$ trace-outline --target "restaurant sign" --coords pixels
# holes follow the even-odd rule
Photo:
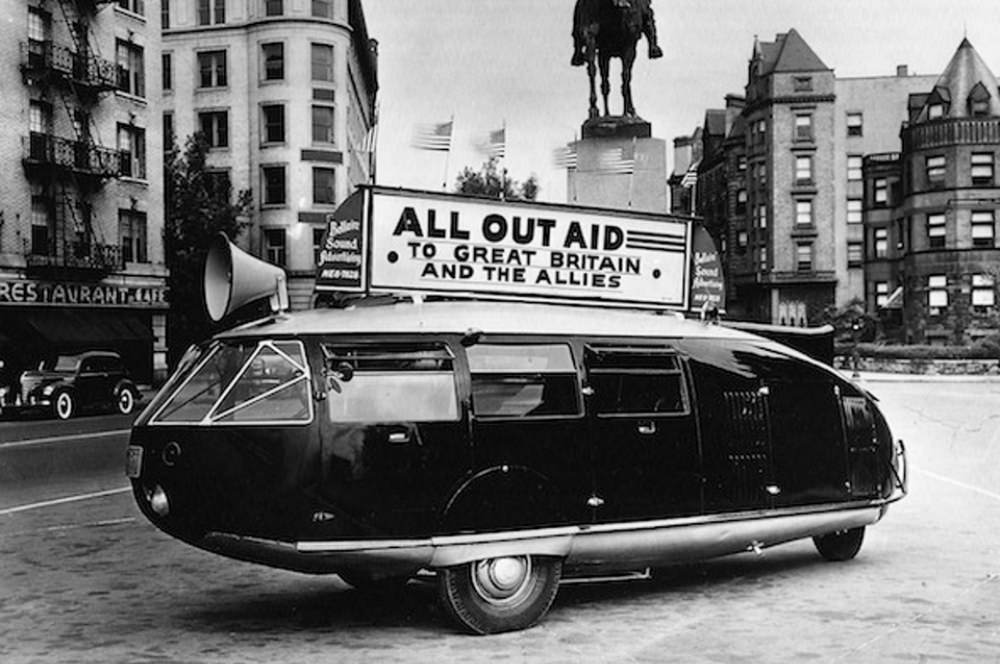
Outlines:
[[[167,289],[163,287],[147,286],[114,285],[99,283],[62,282],[16,279],[0,279],[0,305],[57,305],[99,307],[162,308],[168,307],[166,296]]]

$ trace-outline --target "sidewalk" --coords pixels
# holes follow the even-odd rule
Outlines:
[[[856,373],[846,369],[839,369],[840,374],[849,379],[862,384],[868,382],[930,382],[953,383],[1000,383],[1000,375],[980,374],[924,374],[902,373],[889,373],[861,371]]]

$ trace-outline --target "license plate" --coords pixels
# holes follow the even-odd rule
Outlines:
[[[126,462],[126,476],[129,478],[138,478],[141,473],[143,451],[142,447],[129,445],[127,449]]]

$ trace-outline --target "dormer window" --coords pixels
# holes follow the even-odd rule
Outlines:
[[[932,120],[941,118],[944,116],[944,112],[945,108],[943,104],[939,103],[934,103],[936,104],[931,104],[928,108],[928,119]]]
[[[972,89],[968,97],[968,108],[970,116],[988,116],[990,111],[990,94],[987,88],[980,81]]]

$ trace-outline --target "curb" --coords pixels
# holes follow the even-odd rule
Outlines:
[[[860,371],[856,373],[849,370],[840,369],[839,373],[846,378],[858,383],[875,382],[929,382],[952,383],[1000,383],[1000,375],[986,375],[964,374],[955,375],[929,374],[914,374],[871,372]]]

